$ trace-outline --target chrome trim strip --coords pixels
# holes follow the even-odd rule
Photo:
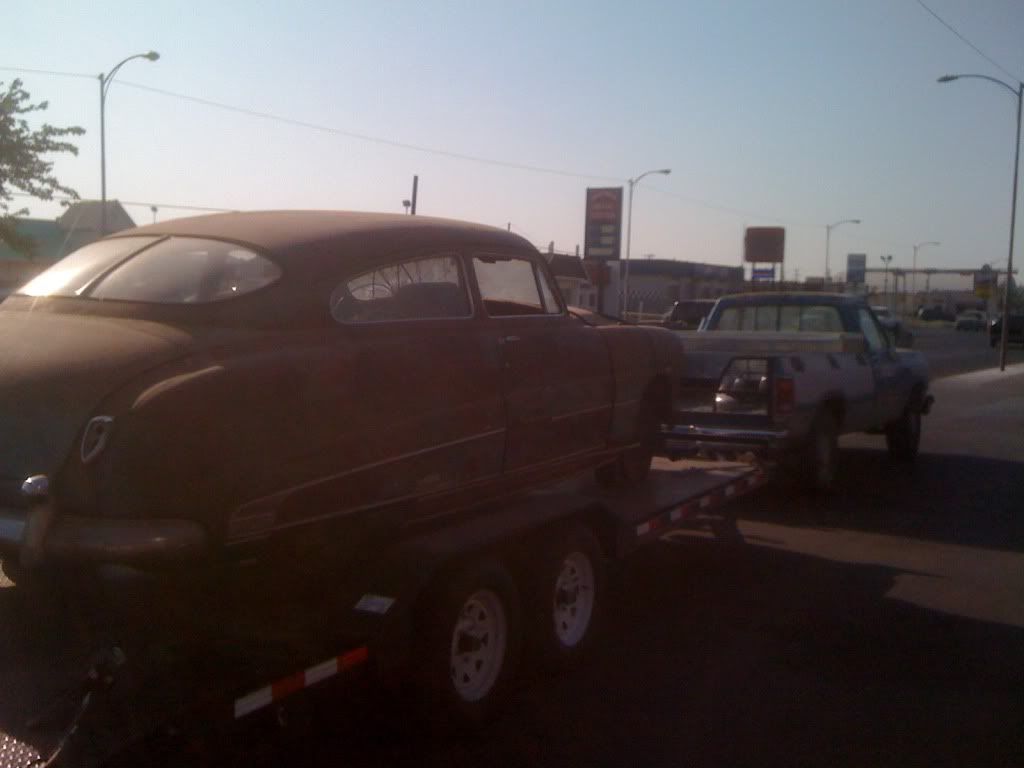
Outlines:
[[[295,492],[308,489],[320,484],[328,482],[386,465],[435,451],[486,438],[504,434],[507,430],[503,427],[445,443],[437,444],[427,448],[421,449],[363,465],[302,483],[245,502],[236,508],[238,512],[254,505],[281,498]],[[367,506],[377,506],[381,503],[390,503],[395,500],[390,499],[385,502],[375,503]]]
[[[555,416],[551,420],[555,422],[579,416],[606,411],[612,410],[613,405],[609,403],[609,404],[579,410]]]
[[[784,439],[789,435],[787,431],[740,429],[736,428],[702,427],[691,425],[684,426],[678,425],[663,433],[663,437],[670,439],[710,439],[768,441]]]

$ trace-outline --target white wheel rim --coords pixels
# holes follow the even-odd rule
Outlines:
[[[595,601],[595,585],[594,570],[589,557],[580,552],[572,552],[565,557],[556,582],[553,599],[553,616],[555,633],[562,645],[566,647],[573,647],[580,643],[589,629]]]
[[[484,589],[473,593],[465,602],[460,612],[452,635],[450,659],[450,676],[455,691],[466,702],[478,701],[490,692],[500,675],[504,662],[507,644],[507,619],[503,603],[495,592]]]

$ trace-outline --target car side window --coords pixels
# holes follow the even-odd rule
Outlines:
[[[887,347],[887,342],[884,335],[879,328],[874,318],[867,309],[861,308],[858,311],[858,316],[861,329],[865,337],[867,345],[870,351],[875,352],[879,352],[883,350]]]
[[[535,264],[535,271],[538,283],[540,288],[546,314],[560,314],[561,308],[556,298],[547,274]]]
[[[457,256],[450,253],[401,261],[348,278],[336,287],[330,296],[330,314],[338,323],[359,323],[470,317],[472,311],[465,280]]]
[[[554,314],[561,312],[550,286],[545,283],[545,276],[531,260],[524,258],[479,254],[473,257],[473,267],[483,303],[488,315],[492,317]]]

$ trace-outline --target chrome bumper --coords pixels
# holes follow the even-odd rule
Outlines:
[[[25,510],[0,509],[0,556],[18,556],[23,565],[29,566],[43,562],[73,562],[106,563],[145,566],[157,566],[200,558],[208,549],[208,539],[205,529],[197,523],[184,520],[94,518],[56,515],[44,504]]]
[[[776,447],[790,439],[790,433],[785,430],[758,430],[731,428],[705,427],[690,425],[676,425],[662,430],[662,440],[665,451],[670,454],[682,454],[698,452],[703,450],[761,454]]]

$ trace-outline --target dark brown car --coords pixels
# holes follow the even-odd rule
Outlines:
[[[40,275],[0,305],[0,552],[10,568],[50,561],[121,562],[145,566],[247,551],[246,545],[311,532],[341,551],[367,531],[388,534],[592,467],[606,482],[638,480],[646,473],[657,425],[668,413],[681,350],[670,332],[603,322],[567,311],[543,258],[526,240],[499,229],[424,217],[324,212],[229,213],[177,220],[120,233],[82,248]]]

